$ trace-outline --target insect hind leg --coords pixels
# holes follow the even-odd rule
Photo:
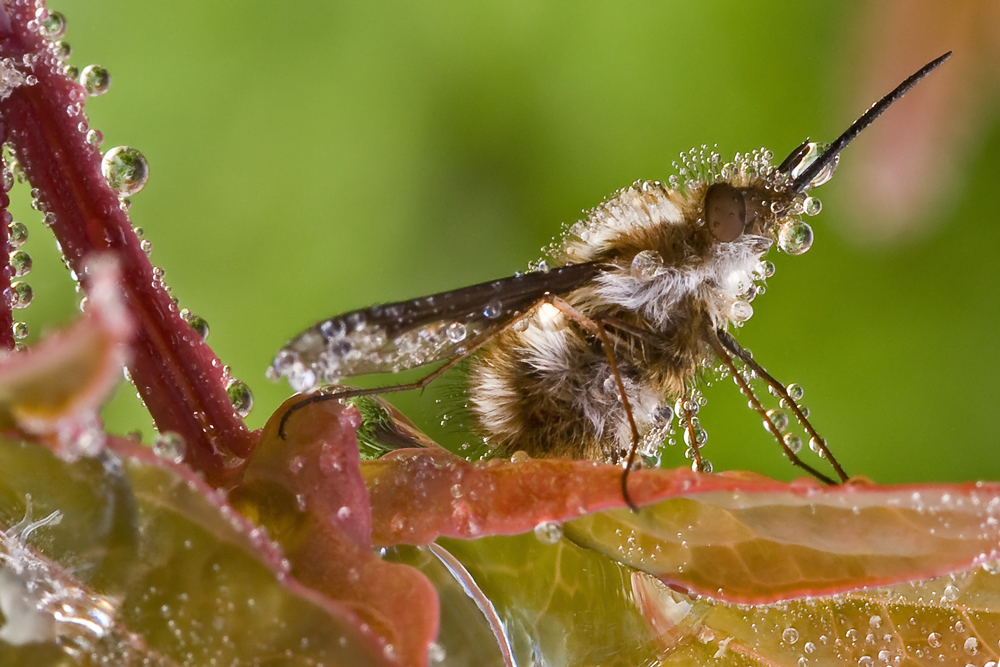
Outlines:
[[[637,456],[639,444],[641,439],[626,392],[624,383],[617,364],[604,324],[589,318],[560,297],[550,294],[543,301],[550,304],[590,333],[599,339],[606,356],[612,376],[618,388],[623,408],[631,433],[631,442],[628,455],[625,462],[621,482],[622,497],[633,512],[638,512],[639,508],[632,500],[629,494],[627,483],[628,477]]]

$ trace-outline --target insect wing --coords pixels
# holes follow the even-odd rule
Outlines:
[[[318,323],[294,338],[279,352],[274,365],[275,373],[289,375],[307,370],[331,382],[343,377],[400,371],[455,356],[469,346],[498,332],[513,318],[529,309],[547,294],[564,294],[594,276],[599,271],[595,262],[563,266],[544,272],[526,273],[406,301],[380,305],[343,314]]]

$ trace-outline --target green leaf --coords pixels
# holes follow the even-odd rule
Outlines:
[[[209,487],[180,468],[160,464],[147,449],[115,440],[100,458],[67,463],[40,446],[0,440],[0,513],[8,527],[3,543],[5,568],[0,582],[3,619],[0,664],[64,664],[66,649],[81,663],[107,661],[117,665],[145,659],[164,664],[314,664],[318,661],[333,665],[388,664],[377,641],[346,608],[299,585],[283,573],[280,556],[263,534],[226,505]],[[37,614],[36,623],[17,629],[28,609]],[[31,495],[30,521],[12,526],[26,515],[25,499]],[[47,517],[50,521],[30,523],[31,518]]]

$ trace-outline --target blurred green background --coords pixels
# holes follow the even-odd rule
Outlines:
[[[1000,479],[1000,349],[996,344],[1000,306],[996,183],[1000,182],[1000,130],[996,113],[997,43],[977,15],[956,18],[947,8],[900,12],[894,3],[589,2],[287,3],[196,1],[146,2],[65,0],[50,7],[67,15],[72,65],[103,64],[112,72],[111,91],[87,104],[91,122],[106,136],[102,149],[124,144],[143,150],[151,165],[150,183],[133,199],[132,222],[144,229],[175,296],[211,325],[210,345],[256,395],[250,426],[259,427],[290,390],[262,377],[275,351],[298,330],[336,312],[470,284],[523,270],[566,222],[636,178],[667,179],[678,153],[700,144],[717,144],[724,156],[766,145],[780,158],[806,137],[830,141],[872,102],[929,59],[952,47],[958,55],[846,151],[838,177],[815,193],[824,202],[812,251],[801,257],[771,256],[778,270],[739,339],[781,380],[803,384],[814,422],[848,470],[884,482]],[[710,388],[702,419],[710,435],[706,453],[718,470],[746,468],[785,479],[796,477],[731,381]],[[14,216],[30,225],[35,302],[25,313],[33,335],[74,318],[77,298],[38,215],[23,204],[24,190]],[[123,387],[104,413],[111,431],[153,430],[130,387]],[[441,409],[433,392],[394,401],[432,434],[440,434]],[[677,466],[685,463],[679,448],[669,452]]]

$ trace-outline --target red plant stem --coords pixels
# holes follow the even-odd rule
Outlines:
[[[14,348],[13,325],[13,319],[10,294],[12,269],[9,260],[11,250],[9,225],[12,221],[12,215],[8,212],[9,200],[7,192],[0,183],[0,347],[9,350]],[[0,146],[7,141],[6,125],[0,121]]]
[[[9,129],[8,139],[32,187],[37,189],[45,211],[56,216],[51,227],[72,270],[86,282],[86,258],[96,253],[115,253],[121,265],[126,304],[138,327],[128,370],[159,431],[174,431],[186,439],[186,463],[217,487],[230,483],[257,441],[232,408],[227,394],[223,367],[216,355],[179,314],[177,307],[157,277],[118,199],[100,172],[101,152],[85,140],[86,118],[81,109],[86,96],[82,86],[66,77],[50,43],[27,25],[35,18],[33,5],[0,5],[0,57],[12,58],[19,72],[36,77],[38,83],[19,85],[0,104],[0,121]],[[25,53],[33,57],[32,65],[23,65]]]

